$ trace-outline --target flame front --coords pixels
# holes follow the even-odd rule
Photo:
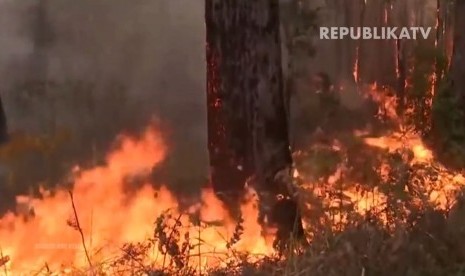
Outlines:
[[[149,128],[140,139],[123,136],[119,138],[119,146],[107,155],[106,165],[86,170],[75,169],[72,191],[59,190],[54,193],[43,191],[41,200],[18,196],[18,204],[27,212],[32,205],[35,214],[32,218],[9,213],[0,219],[0,266],[6,264],[7,273],[14,275],[27,275],[39,271],[56,271],[60,273],[73,273],[78,269],[98,269],[112,276],[115,264],[123,256],[131,255],[131,248],[128,244],[144,245],[147,241],[153,241],[152,247],[144,259],[135,259],[146,267],[164,269],[176,265],[176,254],[170,254],[171,237],[175,236],[176,250],[182,250],[189,267],[198,272],[225,266],[239,255],[247,255],[249,260],[258,260],[262,257],[274,255],[271,231],[265,231],[258,222],[257,194],[251,189],[247,190],[244,202],[240,207],[242,219],[233,218],[223,204],[209,188],[204,189],[197,204],[183,208],[177,198],[161,183],[151,183],[148,177],[154,166],[163,161],[168,152],[160,134],[155,128]],[[417,134],[396,129],[384,136],[362,138],[365,144],[392,152],[402,149],[409,149],[412,153],[408,161],[410,165],[427,164],[438,168],[439,174],[438,179],[426,179],[422,183],[425,193],[419,196],[434,204],[439,209],[447,210],[455,193],[465,185],[464,175],[447,169],[435,161],[432,151],[425,146]],[[390,197],[378,186],[368,190],[357,189],[367,183],[350,183],[343,188],[340,182],[352,181],[344,177],[347,168],[343,161],[335,173],[324,183],[304,182],[301,197],[310,195],[319,197],[332,210],[337,209],[344,199],[353,205],[353,210],[362,215],[374,214],[382,221],[388,222],[387,214],[382,211]],[[397,122],[402,130],[402,121],[397,114],[395,97],[385,89],[375,84],[367,87],[367,95],[380,104],[378,115]],[[349,221],[346,213],[332,213],[332,227],[338,229]],[[396,168],[386,162],[377,169],[381,178],[386,177]],[[335,140],[331,148],[343,154],[344,145]],[[146,184],[138,189],[129,186],[132,179]],[[309,231],[316,221],[305,221]],[[294,178],[302,178],[301,173],[294,171]],[[338,200],[330,197],[331,193],[340,195]],[[368,131],[359,131],[356,136],[366,135]],[[305,205],[312,210],[310,202],[306,200]],[[134,275],[129,272],[122,275]]]
[[[191,248],[189,254],[200,256],[190,259],[190,265],[202,270],[202,266],[221,265],[228,256],[228,242],[237,224],[211,190],[206,188],[202,193],[201,203],[193,206],[186,212],[181,212],[175,196],[166,188],[155,189],[148,181],[143,187],[135,191],[128,190],[127,183],[131,177],[140,177],[144,179],[155,165],[164,160],[167,150],[157,130],[149,128],[140,140],[122,136],[117,149],[108,154],[105,165],[76,173],[72,193],[74,200],[74,210],[68,191],[60,190],[53,194],[43,191],[43,199],[31,199],[30,203],[34,210],[35,216],[26,220],[21,216],[10,213],[0,219],[0,245],[3,256],[8,256],[7,270],[16,275],[28,275],[33,271],[48,270],[55,271],[60,268],[62,272],[79,267],[89,267],[89,261],[94,266],[105,266],[106,262],[122,254],[122,248],[125,243],[141,242],[154,237],[154,222],[159,216],[171,213],[183,225],[180,229],[182,237],[195,237],[198,246]],[[250,190],[245,204],[241,207],[244,217],[242,224],[244,238],[234,245],[234,250],[257,254],[269,254],[273,252],[271,244],[261,233],[261,227],[257,222],[258,211],[254,192]],[[169,258],[155,247],[149,258],[151,263],[160,267],[169,264]],[[220,221],[218,225],[204,223],[200,226],[193,226],[188,215],[199,212],[201,221]],[[86,260],[85,243],[90,260]],[[85,238],[82,242],[80,230]]]

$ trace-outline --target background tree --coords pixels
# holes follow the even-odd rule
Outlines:
[[[3,105],[2,99],[0,97],[0,144],[1,144],[5,143],[8,139],[8,132],[6,116]]]
[[[449,71],[443,85],[435,96],[433,107],[433,130],[436,140],[436,145],[444,160],[448,160],[450,164],[461,167],[465,166],[465,111],[463,107],[465,106],[465,46],[465,18],[463,14],[465,11],[465,0],[456,0],[454,12],[454,25],[453,48]]]

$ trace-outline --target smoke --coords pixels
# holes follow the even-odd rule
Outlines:
[[[0,0],[0,75],[1,73],[0,83],[1,87],[4,87],[11,77],[14,70],[14,66],[19,64],[25,61],[25,58],[31,54],[33,50],[33,45],[27,29],[27,15],[29,10],[33,5],[33,1],[26,1]]]
[[[10,131],[44,134],[68,131],[72,134],[71,147],[63,158],[71,162],[82,152],[91,153],[94,142],[104,152],[118,132],[141,130],[151,118],[156,117],[166,126],[171,152],[163,179],[175,186],[186,186],[190,182],[203,181],[207,174],[206,109],[205,82],[203,1],[179,0],[98,0],[15,0],[0,0],[0,82]],[[36,86],[37,77],[51,81],[44,92]]]

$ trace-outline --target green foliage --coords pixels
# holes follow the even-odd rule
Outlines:
[[[330,148],[317,148],[312,150],[305,156],[299,160],[298,164],[302,171],[307,175],[315,180],[317,180],[323,177],[327,177],[333,174],[336,170],[338,166],[341,162],[341,157],[338,152],[333,150]]]
[[[432,137],[435,145],[435,149],[444,160],[451,165],[461,167],[465,166],[465,115],[462,106],[458,97],[458,93],[447,78],[447,58],[443,50],[435,47],[431,41],[424,41],[415,46],[411,63],[411,68],[413,68],[408,77],[408,84],[406,88],[406,102],[405,125],[416,132],[421,134],[425,137]]]
[[[193,275],[197,273],[198,267],[191,262],[194,258],[198,260],[203,258],[200,247],[209,245],[200,236],[191,236],[196,231],[188,231],[182,232],[188,227],[195,227],[192,225],[183,225],[182,218],[185,214],[173,216],[171,210],[167,210],[156,219],[153,237],[142,243],[128,243],[123,246],[122,251],[122,255],[117,257],[110,265],[112,269],[117,270],[122,269],[131,270],[131,274],[138,275],[145,272],[151,275]],[[223,258],[223,262],[227,263],[229,272],[235,271],[248,262],[248,257],[239,252],[234,249],[234,245],[240,240],[244,229],[242,218],[239,218],[230,240],[225,240],[227,249],[231,255],[217,256]],[[202,222],[197,225],[199,235],[207,224]],[[153,256],[154,249],[158,249],[160,255]],[[211,256],[214,252],[202,253]],[[197,256],[191,254],[197,251],[199,255]],[[162,259],[162,265],[157,265]]]
[[[435,142],[442,153],[443,157],[451,158],[453,163],[461,167],[465,166],[465,113],[462,105],[460,101],[459,92],[453,87],[451,82],[446,79],[440,88],[433,102],[433,121]]]
[[[405,123],[418,133],[426,135],[431,131],[431,105],[433,98],[433,92],[438,90],[442,75],[446,72],[447,66],[447,59],[444,52],[426,43],[420,44],[414,49],[412,64],[413,69],[409,77],[406,95],[407,108],[408,110]]]
[[[312,37],[316,34],[317,25],[318,9],[311,9],[307,1],[295,0],[291,0],[281,5],[281,15],[284,32],[284,42],[289,54],[289,64],[290,76],[295,77],[305,75],[306,71],[303,65],[307,59],[311,57],[315,54],[315,50],[312,44]]]

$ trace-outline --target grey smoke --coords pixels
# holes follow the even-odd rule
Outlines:
[[[168,126],[172,151],[166,165],[170,172],[165,178],[182,185],[188,185],[188,180],[198,181],[207,175],[207,156],[204,39],[203,1],[193,0],[20,0],[0,0],[0,86],[11,131],[32,132],[42,134],[49,133],[51,126],[71,130],[76,137],[94,137],[108,141],[120,130],[142,127],[151,118],[156,116]],[[32,96],[16,88],[19,84],[30,81],[32,68],[61,88],[50,88],[46,96]],[[35,38],[38,22],[37,13],[41,4],[45,6],[46,26],[52,34],[52,41],[45,47],[38,47]],[[81,99],[89,92],[84,90],[74,94],[66,89],[67,82],[79,82],[93,84],[89,98],[94,111],[87,105],[75,103],[76,99]],[[83,138],[78,147],[90,151],[90,141]],[[22,107],[25,97],[28,104]]]

